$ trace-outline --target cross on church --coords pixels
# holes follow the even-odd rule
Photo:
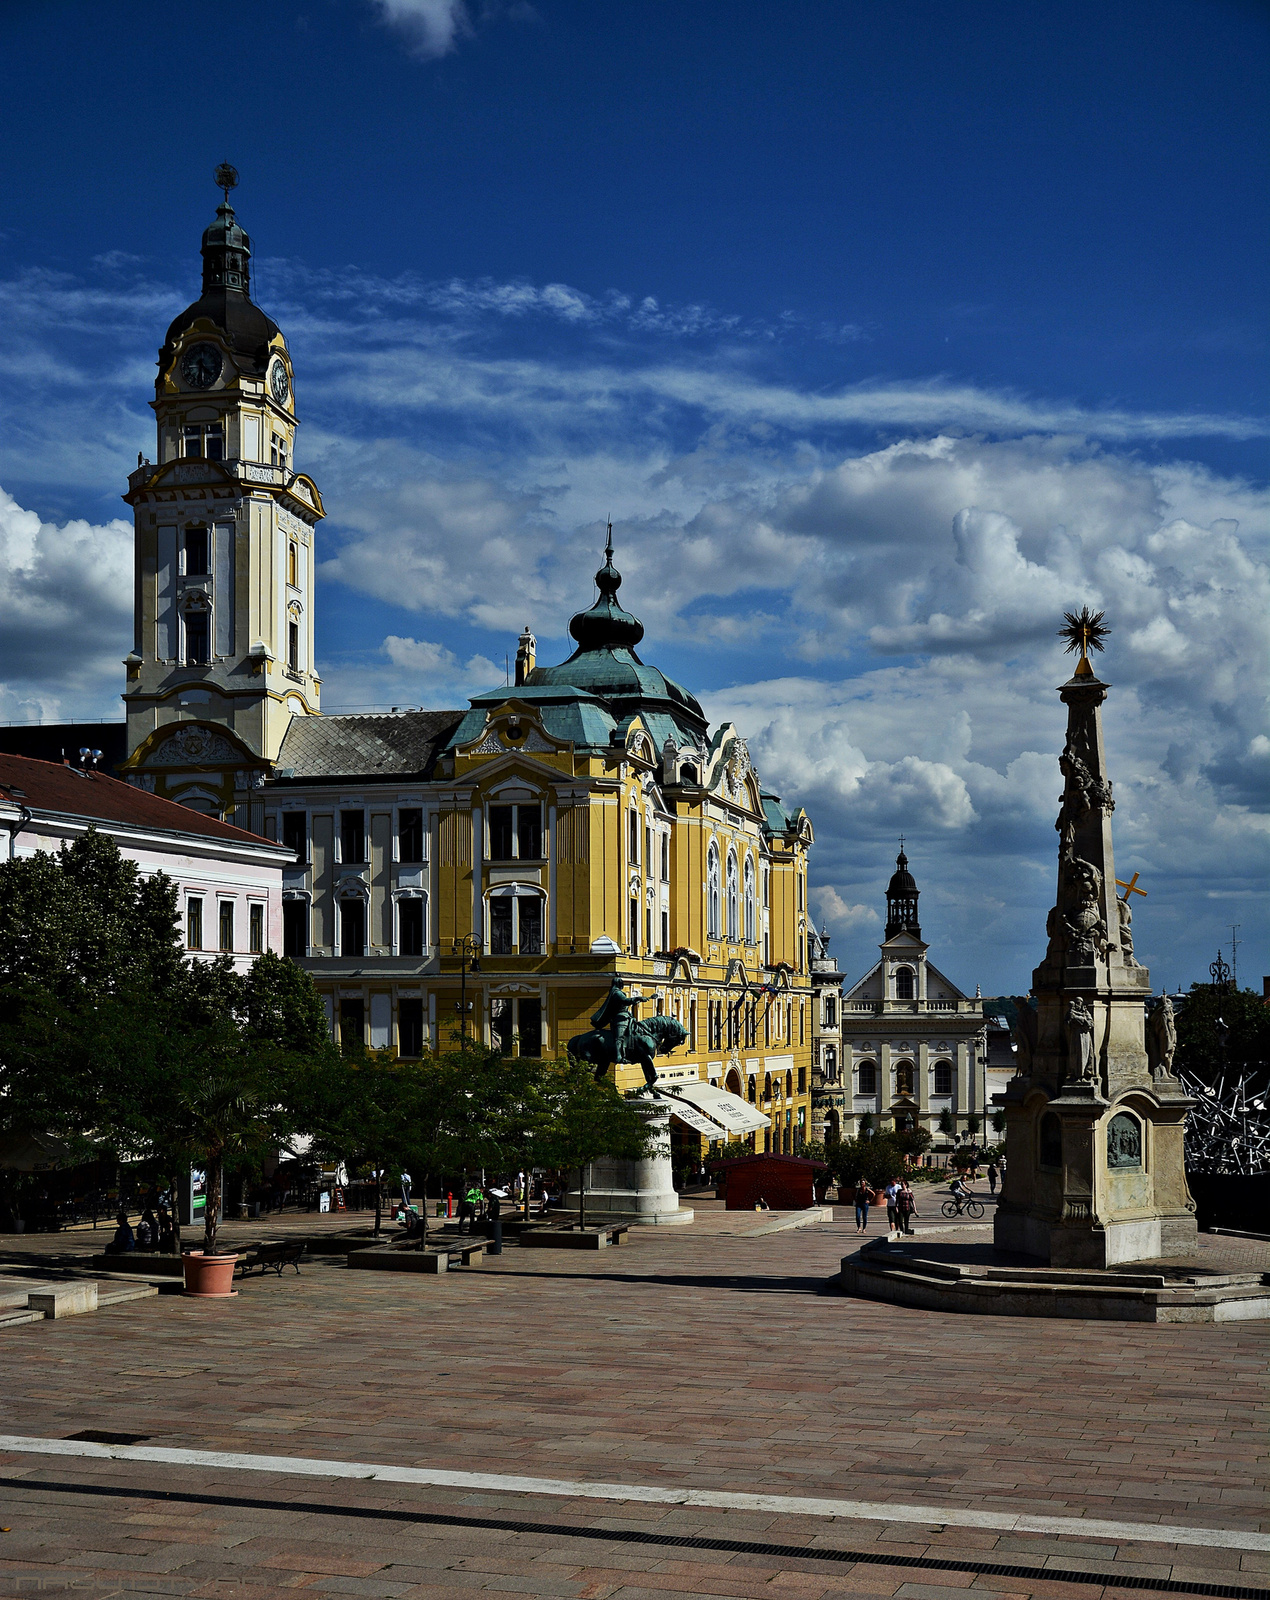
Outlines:
[[[901,852],[904,850],[905,837],[902,832],[899,836],[899,841]]]
[[[1127,901],[1130,894],[1136,893],[1146,898],[1148,892],[1144,889],[1136,887],[1139,874],[1136,870],[1128,882],[1121,880],[1115,880],[1117,886],[1125,891],[1123,898]]]

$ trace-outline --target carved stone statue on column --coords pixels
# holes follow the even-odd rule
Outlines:
[[[1074,1080],[1079,1083],[1092,1083],[1096,1077],[1096,1063],[1094,1041],[1094,1016],[1088,1004],[1083,998],[1075,998],[1069,1005],[1066,1018],[1068,1034],[1069,1063]]]

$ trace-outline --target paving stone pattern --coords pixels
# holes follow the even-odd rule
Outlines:
[[[80,1318],[9,1329],[0,1340],[0,1432],[61,1437],[87,1430],[146,1435],[152,1444],[581,1479],[1016,1511],[1269,1531],[1267,1366],[1270,1327],[1256,1323],[1187,1328],[944,1315],[847,1299],[824,1286],[856,1239],[849,1220],[747,1238],[727,1214],[711,1210],[691,1229],[632,1231],[623,1247],[596,1256],[510,1249],[484,1267],[435,1278],[350,1272],[332,1255],[284,1277],[248,1280],[232,1302],[198,1302],[167,1293]],[[900,1600],[953,1600],[959,1594],[1093,1600],[1122,1580],[1224,1583],[1270,1591],[1270,1555],[1148,1542],[1006,1534],[949,1527],[620,1503],[11,1454],[0,1457],[0,1595],[50,1591],[267,1600],[273,1594],[431,1597],[485,1591],[552,1596],[893,1596]],[[822,1549],[1091,1573],[1090,1583],[817,1558]],[[754,1554],[577,1537],[568,1528],[777,1544],[806,1554]],[[522,1531],[416,1522],[418,1515],[519,1521]]]

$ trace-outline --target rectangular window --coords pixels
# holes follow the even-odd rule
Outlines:
[[[411,898],[398,900],[399,954],[407,956],[421,956],[424,951],[425,942],[424,909],[425,903],[422,898]]]
[[[639,954],[639,905],[637,900],[632,899],[629,903],[629,945],[628,954],[632,956]]]
[[[265,944],[265,906],[260,903],[251,903],[249,909],[249,949],[252,954],[260,954],[264,952]]]
[[[289,668],[293,671],[299,671],[300,649],[300,629],[298,623],[290,620],[287,631],[287,658]]]
[[[298,587],[298,547],[294,541],[288,543],[287,574],[287,582],[292,587]]]
[[[771,965],[770,944],[770,934],[766,929],[763,934],[763,962],[765,967]]]
[[[517,841],[519,858],[523,860],[539,860],[542,856],[542,835],[541,808],[536,805],[530,806],[522,805],[516,807],[517,817]]]
[[[519,1054],[523,1057],[539,1057],[542,1053],[542,1020],[540,999],[520,999],[517,1006],[520,1039]]]
[[[805,882],[800,873],[797,878],[798,888],[798,908],[800,912],[805,909],[804,904]]]
[[[202,431],[201,427],[190,426],[183,429],[184,447],[184,454],[186,458],[200,458],[202,454]]]
[[[402,809],[398,815],[398,858],[401,863],[421,863],[424,859],[424,834],[423,811],[419,809]]]
[[[344,998],[339,1001],[340,1039],[341,1048],[346,1052],[355,1052],[364,1046],[365,1012],[365,1004],[363,998]]]
[[[952,1094],[952,1066],[947,1062],[937,1062],[933,1067],[934,1093],[939,1096],[947,1096]]]
[[[402,1057],[420,1057],[423,1053],[424,1001],[420,998],[405,997],[398,1000],[398,1051]]]
[[[695,998],[690,1001],[689,1010],[689,1047],[694,1050],[697,1048],[697,1002]]]
[[[184,541],[185,555],[185,572],[187,576],[206,576],[210,569],[209,529],[203,528],[190,528],[185,531]]]
[[[663,882],[668,882],[670,877],[670,835],[664,832],[661,836],[660,853],[660,877]]]
[[[654,910],[650,907],[646,909],[645,924],[646,950],[652,952],[655,948],[653,935],[654,917]]]
[[[513,910],[514,900],[510,897],[500,897],[489,901],[490,943],[491,955],[509,955],[514,953],[513,934]]]
[[[490,806],[489,811],[490,859],[494,861],[507,861],[513,859],[514,821],[514,808],[510,806]]]
[[[362,958],[365,953],[365,904],[359,899],[345,899],[340,902],[341,956],[345,958]]]
[[[826,999],[825,1004],[825,1025],[828,1029],[836,1026],[836,999],[831,997]]]
[[[631,866],[639,863],[639,838],[640,830],[638,814],[633,809],[629,814],[629,856]]]
[[[670,944],[669,923],[669,912],[664,910],[661,913],[661,948],[663,952],[668,952]]]
[[[805,1003],[800,999],[799,1010],[799,1045],[805,1044]]]
[[[803,1065],[798,1068],[797,1085],[797,1092],[801,1094],[805,1092],[806,1088],[806,1069]],[[800,1119],[803,1113],[800,1110]]]
[[[653,847],[653,836],[651,826],[646,823],[644,829],[644,860],[650,871],[654,860]]]
[[[205,447],[206,459],[214,461],[220,461],[224,459],[224,435],[220,427],[207,430]]]
[[[364,812],[360,810],[346,810],[341,812],[341,861],[346,864],[364,864],[366,860],[365,845],[365,829]]]
[[[519,896],[515,902],[518,910],[519,930],[519,954],[524,955],[540,955],[542,951],[542,913],[543,903],[540,898],[528,896]]]
[[[193,665],[206,664],[208,660],[208,645],[209,641],[208,614],[203,611],[194,611],[186,614],[184,618],[185,634],[185,664]]]
[[[308,955],[309,905],[307,900],[295,899],[283,901],[283,952],[287,957],[302,958]]]
[[[293,851],[298,864],[307,864],[308,855],[307,812],[284,812],[281,816],[281,841],[285,847]]]
[[[203,931],[202,924],[203,900],[198,898],[192,898],[187,901],[187,948],[200,951],[203,947]]]
[[[230,901],[221,901],[219,905],[219,936],[218,947],[221,952],[230,953],[234,951],[234,934],[235,910],[234,903]]]

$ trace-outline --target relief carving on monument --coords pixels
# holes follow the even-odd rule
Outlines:
[[[1141,1129],[1137,1119],[1126,1113],[1120,1113],[1113,1117],[1108,1125],[1107,1138],[1107,1164],[1109,1169],[1139,1168],[1141,1164],[1142,1144]]]

